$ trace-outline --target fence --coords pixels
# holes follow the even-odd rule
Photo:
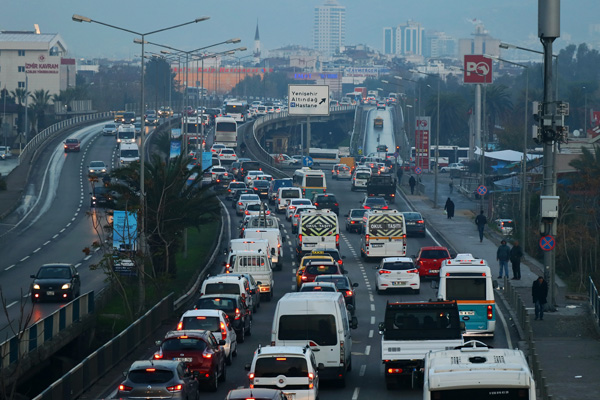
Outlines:
[[[137,347],[139,343],[147,339],[160,323],[172,315],[174,294],[172,292],[117,336],[109,341],[56,381],[33,400],[44,400],[76,398],[100,379],[109,370],[114,367]]]
[[[600,328],[600,296],[596,287],[591,277],[588,277],[589,285],[589,293],[588,295],[592,312],[594,316],[597,328]]]
[[[14,364],[22,360],[30,353],[37,350],[45,343],[50,341],[76,322],[80,322],[85,316],[94,312],[94,290],[79,297],[68,303],[47,317],[38,321],[27,328],[21,333],[21,338],[14,336],[0,344],[0,356],[1,360],[0,367],[5,371]]]
[[[51,126],[43,130],[33,137],[22,150],[19,156],[19,166],[22,160],[27,156],[27,154],[38,149],[41,145],[54,136],[58,132],[66,128],[86,122],[104,119],[112,116],[112,112],[102,112],[104,113],[99,113],[79,116],[62,121]]]

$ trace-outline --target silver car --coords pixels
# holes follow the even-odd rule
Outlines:
[[[239,216],[243,215],[245,211],[246,203],[255,202],[259,202],[260,204],[260,198],[258,195],[254,194],[242,194],[237,202],[236,207],[236,214]]]
[[[116,397],[122,399],[162,399],[166,398],[173,399],[199,399],[198,385],[198,381],[186,366],[184,362],[171,360],[144,360],[142,361],[135,361],[131,366],[128,371],[124,372],[125,380],[119,385]]]

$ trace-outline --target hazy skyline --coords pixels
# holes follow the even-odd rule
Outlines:
[[[69,57],[130,59],[140,54],[140,46],[133,43],[134,35],[96,24],[74,22],[71,18],[73,14],[79,14],[101,22],[140,32],[147,32],[182,23],[203,16],[210,16],[210,20],[180,28],[147,36],[146,40],[188,50],[239,37],[242,41],[238,46],[246,46],[249,50],[236,56],[250,55],[253,47],[255,28],[258,19],[262,49],[267,50],[293,44],[312,47],[312,25],[315,6],[323,4],[325,0],[305,0],[300,2],[265,0],[223,0],[219,2],[184,1],[166,4],[155,0],[87,2],[72,0],[59,0],[58,4],[41,0],[4,0],[0,30],[19,31],[32,31],[34,24],[39,24],[42,33],[59,33],[69,48]],[[346,44],[366,44],[381,52],[383,27],[394,26],[413,20],[421,23],[425,30],[443,31],[456,38],[468,38],[474,30],[473,20],[477,19],[483,22],[490,35],[503,41],[541,50],[537,34],[537,0],[503,0],[495,2],[468,0],[422,0],[418,1],[392,0],[337,0],[346,7]],[[600,47],[600,24],[597,20],[600,4],[597,0],[562,0],[561,5],[561,37],[555,41],[555,49],[585,42],[591,47]],[[228,46],[219,46],[216,51],[225,50]],[[154,51],[152,46],[146,46],[147,50]]]

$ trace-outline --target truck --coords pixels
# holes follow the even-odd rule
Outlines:
[[[246,273],[251,275],[257,283],[261,298],[267,301],[271,301],[273,294],[273,290],[274,282],[270,259],[268,255],[262,252],[256,251],[246,251],[242,250],[237,252],[232,264],[233,266],[231,272],[236,273]]]
[[[374,120],[374,128],[378,129],[382,129],[383,127],[383,118],[378,116]]]
[[[381,342],[381,355],[385,373],[386,386],[388,390],[396,388],[403,381],[408,381],[412,387],[417,387],[423,380],[424,360],[427,352],[453,349],[464,344],[464,324],[460,320],[457,302],[451,301],[424,302],[387,302],[385,312],[384,321],[379,324],[379,332],[382,337]]]
[[[353,90],[356,92],[360,92],[362,95],[362,101],[363,103],[367,96],[367,88],[365,87],[357,87]]]
[[[368,90],[367,95],[368,96],[372,96],[377,99],[379,97],[379,93],[378,90]]]
[[[392,174],[388,173],[378,173],[371,175],[367,183],[367,196],[383,197],[391,203],[395,202],[396,183],[396,179]]]

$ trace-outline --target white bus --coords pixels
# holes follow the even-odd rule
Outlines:
[[[339,149],[310,148],[309,151],[309,156],[312,158],[314,165],[334,165],[340,163]]]
[[[302,196],[305,198],[311,199],[314,193],[325,193],[327,187],[325,173],[321,170],[312,170],[309,168],[305,167],[295,171],[292,180],[293,187],[299,187],[302,191]]]
[[[225,105],[225,115],[233,118],[237,122],[246,122],[246,113],[250,107],[246,101],[227,101]]]
[[[428,352],[425,357],[424,364],[423,400],[447,400],[470,399],[484,400],[488,399],[501,400],[536,400],[536,386],[533,376],[523,352],[515,349],[488,348],[483,342],[471,341],[455,349]]]
[[[215,131],[214,144],[223,144],[227,147],[232,148],[237,148],[237,123],[233,118],[229,117],[216,117],[215,120]]]

